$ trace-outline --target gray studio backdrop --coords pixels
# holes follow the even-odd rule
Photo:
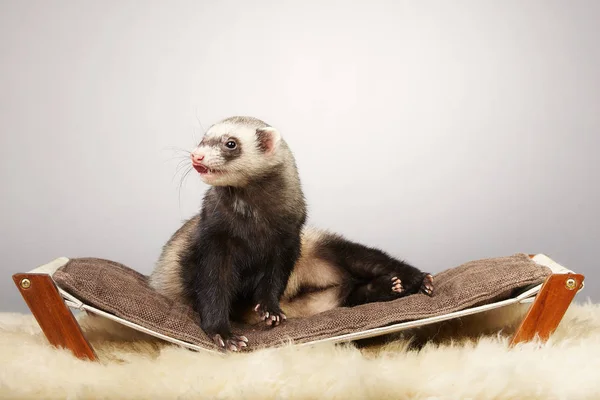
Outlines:
[[[525,252],[543,252],[587,276],[586,290],[577,298],[600,300],[600,274],[595,266],[599,242],[600,55],[599,36],[600,1],[364,1],[360,2],[128,1],[5,1],[0,2],[0,115],[2,183],[0,293],[2,311],[26,311],[10,276],[61,256],[110,258],[149,274],[163,244],[180,224],[199,208],[204,187],[192,173],[179,191],[178,158],[170,147],[191,148],[205,127],[224,117],[239,114],[257,116],[279,128],[295,152],[310,209],[310,223],[384,249],[434,273],[469,260]]]

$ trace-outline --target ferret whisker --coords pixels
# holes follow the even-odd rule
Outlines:
[[[191,162],[188,157],[184,159],[180,160],[176,167],[176,170],[178,170],[180,169],[182,165],[186,165],[186,163],[189,163],[191,166]]]
[[[173,175],[173,177],[171,180],[172,183],[180,172],[184,171],[181,175],[182,179],[184,175],[189,173],[190,171],[185,169],[186,165],[185,164],[179,168]],[[180,187],[182,183],[183,182],[179,182]],[[180,188],[179,190],[181,190]]]
[[[200,137],[204,136],[205,132],[206,132],[198,116],[197,111],[195,114],[195,117],[199,125],[201,133]],[[194,145],[198,145],[199,142],[195,136],[194,130],[193,133]]]
[[[213,209],[212,214],[214,214],[218,205],[221,200],[220,192],[217,191],[217,201],[215,203],[215,207]]]
[[[163,148],[163,150],[171,150],[169,151],[184,153],[188,155],[191,154],[191,151],[178,147],[174,146],[171,146]]]
[[[168,163],[174,161],[178,161],[180,162],[185,161],[189,161],[190,159],[190,157],[188,156],[177,156],[166,160],[163,162]]]
[[[166,149],[174,150],[176,151],[180,151],[190,154],[188,153],[192,153],[188,150],[177,146],[167,146]]]
[[[187,158],[189,159],[191,154],[187,153],[185,154],[177,154],[172,157],[173,158]]]
[[[194,168],[190,165],[186,172],[183,174],[181,179],[180,182],[178,190],[178,200],[179,208],[181,211],[181,190],[183,186],[185,180],[189,174],[193,169]]]
[[[176,154],[178,155],[174,155],[170,158],[171,160],[184,159],[190,160],[191,158],[191,154]]]

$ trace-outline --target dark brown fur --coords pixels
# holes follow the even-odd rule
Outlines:
[[[276,149],[279,161],[250,175],[246,172],[227,172],[245,174],[242,186],[211,186],[205,194],[200,214],[184,225],[165,246],[159,264],[151,277],[151,284],[166,295],[189,302],[200,316],[200,325],[218,344],[236,351],[244,346],[244,337],[232,333],[230,319],[255,308],[254,316],[274,326],[286,318],[281,305],[293,316],[307,316],[338,306],[351,306],[376,301],[385,301],[423,291],[430,294],[433,288],[430,275],[377,249],[346,240],[340,236],[326,233],[310,236],[304,228],[306,217],[306,206],[294,158],[286,143],[281,139]],[[225,120],[256,129],[255,145],[263,154],[273,149],[273,135],[261,129],[269,126],[261,121],[246,117],[236,117]],[[233,151],[223,151],[224,164],[240,157],[248,143],[237,141],[238,147]],[[222,146],[225,139],[235,137],[235,132],[227,132],[227,137],[204,137],[205,145]],[[400,290],[398,280],[402,282]]]

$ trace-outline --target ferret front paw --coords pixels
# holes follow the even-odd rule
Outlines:
[[[271,326],[277,326],[288,318],[285,315],[278,306],[266,306],[261,302],[254,307],[254,311],[258,313],[260,319],[266,322],[266,325]]]
[[[402,293],[404,290],[401,280],[397,277],[395,276],[391,278],[392,284],[392,291],[396,293]]]
[[[216,343],[218,347],[224,350],[235,351],[233,352],[241,351],[245,347],[247,347],[248,339],[244,336],[230,334],[229,337],[224,337],[219,334],[215,334],[212,338],[215,343]]]
[[[432,296],[433,294],[434,289],[433,282],[433,276],[430,274],[426,274],[423,279],[420,289],[420,291],[428,295],[428,296]]]

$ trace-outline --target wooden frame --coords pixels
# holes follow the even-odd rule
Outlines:
[[[537,336],[542,341],[546,342],[558,326],[576,294],[583,287],[584,276],[580,274],[567,273],[565,274],[552,274],[546,279],[534,301],[513,337],[510,343],[511,347],[522,342],[530,341]]]
[[[79,324],[66,304],[50,274],[46,273],[19,273],[12,276],[17,287],[48,340],[53,346],[68,349],[77,357],[94,361],[98,359],[92,347],[84,335]],[[556,329],[576,294],[583,287],[584,275],[569,272],[567,273],[553,273],[544,281],[531,306],[512,339],[510,344],[511,348],[519,343],[530,341],[537,338],[543,342],[547,340]]]
[[[54,282],[49,274],[20,273],[13,275],[13,279],[26,303],[37,321],[49,342],[54,346],[69,349],[76,357],[84,359],[97,360],[97,356],[83,333],[79,324],[65,303]]]

